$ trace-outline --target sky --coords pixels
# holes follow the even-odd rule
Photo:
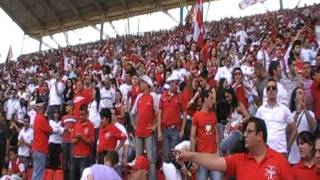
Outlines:
[[[0,21],[3,25],[0,29],[0,63],[3,63],[6,59],[9,47],[12,46],[14,61],[19,55],[39,51],[39,41],[36,40],[26,35],[25,36],[23,30],[0,8]],[[127,27],[128,19],[113,21],[113,23],[117,31],[120,35],[129,34],[127,33],[134,34],[151,31],[155,31],[163,29],[169,29],[178,25],[176,21],[179,21],[180,12],[179,7],[168,11],[175,20],[161,12],[157,12],[133,17],[129,18],[129,30]],[[263,4],[259,3],[242,10],[240,9],[238,5],[242,0],[219,0],[208,3],[204,3],[203,12],[203,17],[205,21],[218,20],[225,17],[235,17],[246,16],[260,13],[264,13],[268,10],[273,11],[280,9],[279,0],[268,0]],[[68,31],[69,43],[73,45],[99,40],[101,33],[92,27],[84,27],[84,28]],[[310,5],[316,3],[320,3],[320,0],[283,0],[284,8],[294,8],[299,2],[299,6]],[[107,21],[104,25],[104,33],[109,37],[115,37],[116,33]],[[67,45],[63,33],[53,34],[54,39],[63,47]],[[50,37],[46,36],[42,40],[53,48],[57,48],[58,46]],[[42,44],[42,50],[46,50],[50,48]],[[184,16],[186,16],[187,11],[184,7]],[[95,26],[99,29],[100,25]]]

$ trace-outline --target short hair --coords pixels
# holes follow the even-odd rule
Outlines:
[[[308,144],[313,147],[315,143],[315,137],[311,132],[307,131],[303,131],[299,133],[296,140],[296,141],[299,146],[299,140],[300,140]]]
[[[254,68],[257,69],[261,70],[265,70],[262,64],[258,62],[254,64]]]
[[[273,82],[277,84],[277,82],[274,78],[270,78],[269,80],[268,78],[267,85],[269,82]]]
[[[112,164],[110,165],[115,166],[119,161],[119,156],[117,152],[115,151],[103,151],[99,153],[98,156],[98,164],[104,164],[105,157],[106,159],[107,157],[107,160]]]
[[[11,147],[9,150],[9,152],[12,152],[17,155],[18,154],[18,150],[17,147]]]
[[[271,76],[275,75],[273,74],[273,70],[275,70],[279,65],[280,67],[280,63],[277,61],[271,61],[268,68],[268,72],[270,75]]]
[[[289,66],[293,65],[292,64],[296,59],[294,57],[290,57],[287,62],[287,65]]]
[[[105,108],[101,110],[100,115],[102,119],[103,117],[109,120],[109,124],[111,121],[112,117],[112,113],[110,109],[109,108]]]
[[[205,79],[209,78],[208,77],[208,71],[207,70],[203,70],[200,74],[200,78],[201,77]]]
[[[263,136],[263,139],[266,144],[267,140],[267,136],[268,136],[267,132],[267,128],[264,120],[261,119],[256,117],[250,117],[248,121],[247,120],[245,124],[244,125],[244,129],[246,129],[249,123],[254,123],[255,125],[256,134],[257,133],[262,132]]]
[[[83,104],[82,104],[79,109],[79,111],[83,111],[87,112],[87,105]]]
[[[26,120],[30,121],[30,117],[27,113],[26,115],[24,115],[23,119],[28,119]]]

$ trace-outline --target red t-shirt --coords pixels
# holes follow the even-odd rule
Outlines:
[[[73,111],[75,116],[78,117],[80,117],[79,110],[81,105],[85,104],[86,105],[90,103],[91,97],[91,90],[89,89],[84,89],[80,92],[75,94],[74,98],[73,99],[74,107],[74,111]]]
[[[136,124],[135,135],[138,137],[147,137],[151,135],[152,131],[149,129],[148,128],[152,126],[154,122],[155,117],[155,113],[154,106],[153,97],[149,94],[144,94],[146,93],[142,94],[138,100],[137,105],[137,117]]]
[[[135,101],[138,95],[142,92],[140,88],[138,87],[140,86],[133,86],[132,88],[128,93],[128,99],[131,98],[131,107],[133,107]]]
[[[75,156],[90,156],[91,150],[91,145],[93,144],[94,138],[94,128],[92,123],[88,120],[84,122],[77,121],[74,127],[74,131],[72,131],[72,135],[71,136],[73,140],[77,134],[81,134],[81,136],[85,137],[90,139],[90,145],[89,145],[85,143],[81,140],[77,140],[72,146],[72,155]]]
[[[237,98],[239,101],[240,102],[244,105],[247,110],[248,108],[248,101],[245,95],[245,91],[243,85],[241,85],[236,87],[235,86],[235,91]]]
[[[37,112],[35,118],[33,127],[34,131],[33,138],[32,147],[32,151],[37,151],[46,154],[48,153],[48,140],[49,136],[51,133],[53,131],[48,122],[45,118],[44,115]]]
[[[247,153],[240,153],[231,155],[224,158],[226,163],[226,172],[228,175],[235,176],[237,180],[271,180],[269,179],[276,180],[294,180],[293,174],[287,160],[285,159],[283,155],[276,152],[269,148],[267,148],[265,158],[259,163],[256,162],[251,153],[245,154]]]
[[[100,128],[99,133],[99,143],[97,147],[97,152],[107,151],[114,150],[116,147],[118,139],[119,140],[124,140],[126,139],[126,135],[121,132],[116,126],[112,124],[108,124],[106,127],[102,128]]]
[[[159,104],[159,109],[162,110],[162,118],[161,123],[163,128],[170,127],[168,126],[174,125],[178,128],[179,128],[180,120],[180,113],[185,111],[185,104],[183,103],[181,95],[178,93],[171,93],[167,91],[168,92],[164,92],[161,96]]]
[[[320,179],[320,174],[317,174],[317,169],[315,165],[315,164],[310,168],[304,165],[303,162],[300,161],[300,162],[296,164],[292,167],[292,171],[295,179],[298,180],[304,179],[309,180],[313,180]]]
[[[197,127],[196,128],[196,137],[198,138],[196,144],[196,152],[209,153],[215,153],[217,152],[217,148],[216,135],[215,128],[217,123],[216,116],[214,112],[203,112],[199,111],[194,114],[194,115],[192,119],[192,125]]]
[[[63,142],[68,143],[70,142],[71,138],[71,133],[74,129],[75,124],[77,121],[77,117],[75,115],[71,115],[67,114],[68,115],[63,116],[61,122],[62,127],[70,129],[68,130],[70,131],[65,131],[63,134]]]
[[[315,81],[313,81],[313,83],[311,87],[311,92],[313,97],[315,112],[315,117],[317,121],[320,121],[320,100],[319,102],[320,96],[320,83]]]

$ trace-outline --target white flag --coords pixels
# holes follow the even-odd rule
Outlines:
[[[244,0],[240,3],[239,4],[240,9],[244,9],[250,6],[260,2],[261,3],[265,2],[267,0]]]

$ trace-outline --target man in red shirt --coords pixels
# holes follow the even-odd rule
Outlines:
[[[200,98],[202,102],[202,109],[194,114],[192,119],[191,136],[190,141],[191,145],[191,149],[193,152],[217,154],[217,142],[219,142],[217,123],[216,115],[212,110],[213,106],[216,102],[216,96],[215,89],[210,90],[203,90],[200,94]],[[212,180],[217,179],[221,179],[220,173],[215,171],[210,171],[199,165],[197,172],[197,179],[208,179],[209,176]],[[196,140],[197,137],[197,142]]]
[[[31,151],[32,149],[33,168],[32,175],[32,179],[38,180],[41,179],[45,168],[46,162],[46,157],[48,153],[48,140],[49,136],[53,131],[49,124],[44,115],[44,113],[46,109],[45,102],[41,100],[37,100],[35,107],[36,107],[36,113],[34,121],[33,129],[34,129],[33,139],[32,146]]]
[[[75,116],[79,117],[79,110],[81,105],[88,105],[90,103],[91,97],[91,90],[89,89],[85,89],[84,86],[83,82],[80,80],[79,80],[76,85],[76,89],[73,100],[74,106],[74,112],[73,110]]]
[[[63,134],[62,141],[62,148],[63,154],[62,152],[63,157],[62,164],[63,169],[63,173],[64,179],[68,179],[69,177],[69,171],[71,156],[71,132],[73,131],[77,118],[73,113],[73,107],[74,105],[72,100],[70,100],[65,103],[66,112],[67,114],[63,116],[61,121],[61,125],[65,130]]]
[[[70,180],[76,179],[80,179],[82,173],[85,168],[89,166],[90,162],[91,147],[93,143],[94,133],[94,128],[92,123],[88,120],[87,115],[87,106],[85,105],[81,105],[79,113],[80,113],[80,116],[74,127],[74,130],[72,130],[71,137],[71,145],[72,143],[71,153],[72,155],[70,165]]]
[[[142,155],[144,150],[143,145],[145,146],[150,167],[148,177],[149,175],[149,180],[155,179],[156,175],[155,171],[156,165],[155,167],[156,159],[156,152],[153,151],[156,149],[152,148],[153,143],[154,145],[153,138],[155,129],[157,125],[155,119],[156,106],[154,98],[150,93],[150,89],[153,88],[153,82],[147,75],[143,75],[139,78],[141,79],[140,83],[140,87],[143,93],[139,94],[136,100],[132,109],[131,114],[136,117],[135,120],[135,130],[136,154],[137,156]]]
[[[245,146],[249,152],[245,153],[239,153],[235,154],[225,157],[220,157],[215,154],[200,153],[184,151],[176,151],[177,155],[176,156],[177,160],[181,163],[184,161],[191,161],[195,163],[208,169],[213,170],[224,172],[228,175],[235,176],[236,179],[241,180],[255,179],[264,180],[290,180],[294,179],[290,168],[287,160],[283,156],[282,154],[278,153],[267,147],[266,143],[267,139],[267,130],[265,122],[258,118],[252,117],[244,124],[244,138]]]
[[[184,134],[184,130],[186,123],[186,117],[187,113],[186,112],[185,103],[183,103],[181,95],[178,91],[180,77],[175,72],[166,80],[170,85],[169,91],[164,92],[161,96],[160,99],[157,124],[158,124],[158,140],[161,141],[163,140],[162,144],[163,146],[163,153],[164,159],[168,159],[167,158],[171,149],[173,149],[179,142],[179,138],[182,138]],[[180,121],[181,113],[183,115],[182,126]]]
[[[319,102],[320,96],[320,67],[316,69],[314,73],[313,78],[314,79],[313,83],[311,87],[311,92],[313,97],[315,113],[315,118],[317,121],[317,125],[316,132],[320,133],[320,100]]]
[[[123,146],[124,142],[126,139],[126,135],[119,130],[113,123],[117,122],[116,121],[116,117],[115,112],[107,108],[101,110],[100,114],[101,118],[101,122],[98,139],[97,152],[100,153],[104,151],[119,151],[119,149]],[[122,142],[117,145],[117,141],[119,140]]]

